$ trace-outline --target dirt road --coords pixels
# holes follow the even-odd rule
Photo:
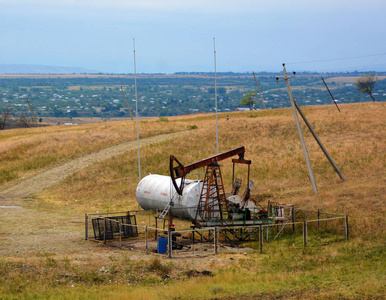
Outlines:
[[[35,194],[59,182],[70,175],[95,163],[97,163],[112,157],[137,148],[137,141],[135,140],[114,146],[77,158],[58,166],[53,167],[38,174],[32,177],[20,180],[12,186],[4,190],[0,191],[0,205],[11,205],[12,199],[19,199],[27,197],[32,194]],[[140,147],[155,143],[174,138],[187,132],[187,131],[158,135],[153,137],[145,138],[140,140]]]

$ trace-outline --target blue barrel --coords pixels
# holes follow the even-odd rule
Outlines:
[[[167,243],[167,238],[160,238],[162,237],[158,238],[157,251],[157,253],[161,254],[165,254],[167,251],[167,247],[168,241]]]

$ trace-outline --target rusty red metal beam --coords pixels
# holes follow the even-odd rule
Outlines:
[[[243,160],[245,149],[243,145],[242,147],[236,148],[232,150],[215,155],[197,162],[190,164],[186,166],[182,165],[172,154],[170,157],[170,173],[172,182],[178,193],[178,194],[182,195],[183,186],[183,182],[186,175],[190,172],[196,169],[207,166],[239,154],[239,160]],[[179,188],[175,180],[179,178],[183,178]],[[174,163],[175,161],[178,165],[174,168]]]

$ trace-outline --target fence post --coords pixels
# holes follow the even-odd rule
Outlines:
[[[318,232],[320,229],[320,220],[319,222],[320,218],[320,212],[318,209],[317,213],[318,225]]]
[[[88,240],[88,216],[89,215],[85,214],[85,240]]]
[[[348,215],[346,215],[345,218],[345,231],[346,239],[348,242],[349,238],[349,234],[348,219]]]
[[[102,243],[106,244],[107,237],[106,233],[107,225],[107,221],[105,217],[104,220],[104,242]]]
[[[146,243],[146,253],[148,253],[148,226],[146,226],[145,229]]]
[[[219,228],[215,227],[214,232],[214,246],[215,254],[218,254],[218,229]]]
[[[172,258],[172,232],[169,227],[168,234],[168,257],[171,258]]]
[[[157,240],[158,232],[158,219],[159,218],[155,217],[155,229],[156,227],[155,232],[155,240]]]
[[[303,226],[303,233],[304,247],[308,246],[307,245],[307,223],[308,222],[304,221]]]
[[[193,227],[192,236],[192,242],[194,245],[195,241],[195,233],[196,229],[194,228]]]
[[[119,223],[121,222],[118,222],[119,232],[120,247],[121,249],[122,247],[122,236],[121,238],[122,232],[122,224]]]
[[[295,211],[294,207],[291,208],[292,224],[292,230],[294,234],[295,231]]]
[[[259,225],[259,239],[260,253],[264,252],[263,251],[263,236],[262,238],[263,232],[262,225]]]

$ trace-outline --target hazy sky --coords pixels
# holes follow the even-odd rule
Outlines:
[[[116,72],[133,73],[133,38],[135,38],[137,73],[170,73],[182,71],[214,71],[213,38],[216,38],[217,71],[243,72],[248,71],[281,71],[283,62],[287,63],[288,71],[349,71],[386,70],[386,0],[322,0],[127,0],[0,0],[0,64],[31,64],[81,67],[104,72]]]

